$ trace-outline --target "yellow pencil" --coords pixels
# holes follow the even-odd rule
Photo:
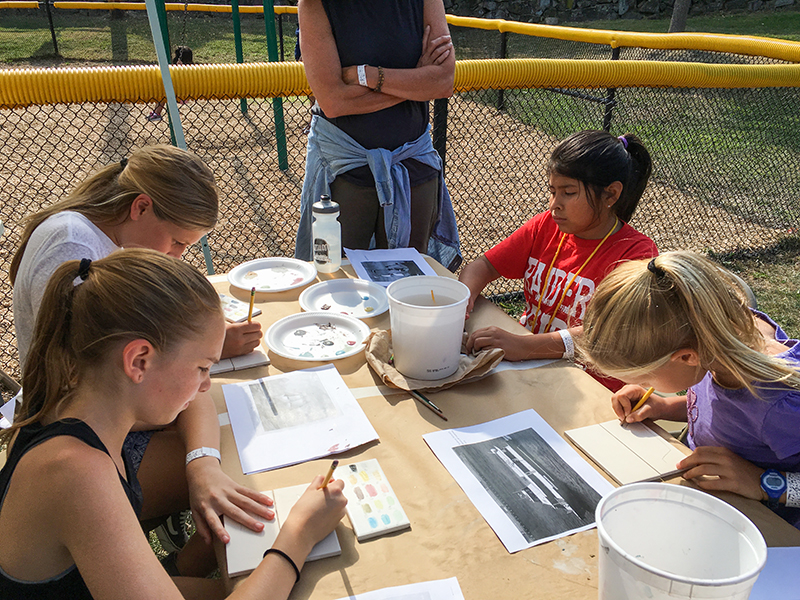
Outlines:
[[[338,465],[340,461],[334,459],[329,470],[325,476],[323,483],[320,489],[325,489],[332,478],[333,472]]]
[[[248,323],[252,323],[252,318],[254,307],[254,303],[256,287],[252,287],[250,297],[250,302],[249,306],[248,319],[247,318]]]
[[[653,387],[650,387],[632,409],[629,414],[636,411],[642,407],[643,405],[652,394],[655,391]]]

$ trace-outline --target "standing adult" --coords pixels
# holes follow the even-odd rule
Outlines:
[[[454,213],[443,178],[442,163],[431,142],[428,108],[428,100],[452,96],[455,60],[442,0],[299,0],[298,7],[301,49],[307,77],[316,98],[307,148],[306,169],[295,255],[304,260],[312,259],[311,204],[327,192],[339,205],[343,247],[356,249],[410,247],[429,254],[453,270],[462,262]]]

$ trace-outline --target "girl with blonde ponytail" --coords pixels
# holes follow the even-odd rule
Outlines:
[[[589,367],[629,383],[612,396],[612,406],[621,420],[634,423],[646,419],[688,420],[688,442],[694,453],[678,464],[687,479],[693,479],[704,489],[729,491],[764,501],[795,526],[800,528],[800,346],[766,315],[748,308],[747,296],[735,277],[705,257],[689,252],[669,252],[651,260],[632,261],[621,265],[599,285],[587,309],[582,334],[576,339],[577,353]],[[631,411],[648,386],[664,393],[687,391],[686,396],[651,396],[639,410]]]
[[[150,250],[124,250],[97,261],[69,261],[58,267],[46,288],[31,347],[38,360],[26,363],[23,376],[24,398],[12,427],[0,434],[9,445],[6,463],[0,472],[0,538],[14,542],[0,545],[0,598],[153,600],[212,599],[225,597],[221,579],[170,578],[153,553],[136,517],[143,509],[142,493],[123,442],[135,423],[169,424],[210,386],[209,368],[220,357],[225,328],[217,293],[199,272],[178,260]],[[292,510],[269,554],[230,599],[287,599],[310,549],[336,526],[344,512],[343,481],[333,481],[323,491],[319,475]],[[208,545],[205,560],[213,562],[213,549]]]

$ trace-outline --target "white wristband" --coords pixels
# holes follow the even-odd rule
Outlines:
[[[562,355],[562,358],[569,360],[574,360],[574,343],[572,337],[570,333],[567,329],[563,329],[558,331],[561,337],[565,347],[565,351]]]
[[[359,85],[364,87],[368,87],[366,71],[366,65],[362,64],[357,66],[357,70]]]
[[[793,508],[800,507],[800,473],[786,472],[787,487],[786,494],[786,507]]]
[[[208,447],[201,447],[191,451],[186,455],[185,464],[187,465],[194,460],[202,457],[211,456],[215,458],[221,462],[221,457],[220,453],[217,449]]]

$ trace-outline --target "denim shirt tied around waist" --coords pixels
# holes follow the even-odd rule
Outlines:
[[[340,129],[323,118],[314,115],[307,145],[306,169],[301,198],[301,217],[296,239],[295,258],[308,261],[312,260],[312,205],[321,195],[330,193],[330,185],[337,176],[354,168],[368,165],[375,180],[378,199],[384,210],[384,219],[389,248],[408,248],[410,237],[410,185],[408,171],[401,161],[412,158],[439,171],[439,212],[428,246],[428,254],[453,272],[460,266],[462,259],[454,212],[449,194],[444,182],[441,158],[433,147],[429,126],[423,135],[393,151],[382,149],[367,150]]]

